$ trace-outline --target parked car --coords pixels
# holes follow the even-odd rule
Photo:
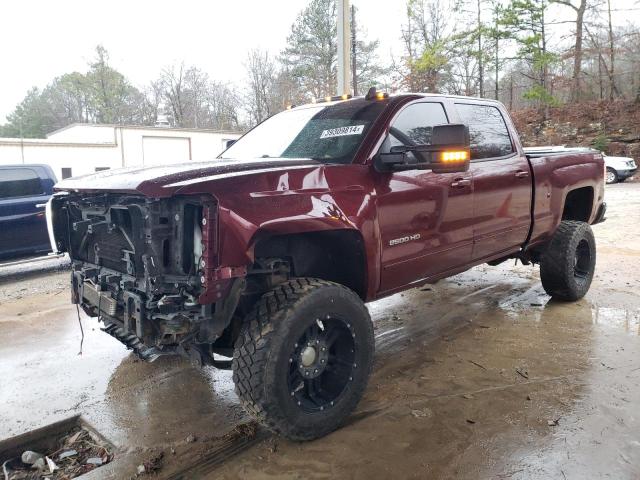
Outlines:
[[[595,271],[596,245],[590,225],[604,219],[604,162],[600,152],[558,152],[543,150],[526,155],[506,109],[498,101],[441,95],[404,94],[390,96],[372,89],[365,97],[303,105],[275,115],[244,135],[214,162],[108,171],[61,181],[51,202],[51,216],[58,250],[68,252],[73,262],[72,299],[88,314],[104,322],[104,329],[148,361],[167,354],[182,354],[198,365],[208,363],[221,368],[232,368],[236,391],[244,407],[268,428],[296,441],[318,438],[337,428],[353,410],[364,392],[373,363],[375,335],[365,303],[447,277],[484,263],[495,265],[510,259],[539,264],[543,288],[554,299],[573,302],[587,293]]]
[[[35,165],[21,164],[19,165],[0,165],[0,258],[6,258],[26,254],[51,251],[51,245],[48,234],[45,213],[45,206],[52,193],[53,186],[56,182],[56,178],[51,168],[46,165]]]
[[[606,168],[606,184],[612,184],[622,182],[635,174],[638,168],[633,158],[604,155],[604,157]]]

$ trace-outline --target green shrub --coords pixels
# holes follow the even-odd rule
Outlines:
[[[607,148],[610,141],[609,140],[607,136],[602,132],[592,140],[591,145],[594,148],[600,151],[604,152]]]

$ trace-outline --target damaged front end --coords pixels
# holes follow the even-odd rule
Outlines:
[[[80,305],[89,316],[98,317],[104,324],[103,330],[118,339],[142,358],[151,361],[162,355],[177,354],[187,356],[195,363],[214,363],[214,344],[224,334],[244,290],[246,269],[220,268],[218,264],[218,235],[217,202],[210,196],[176,197],[165,199],[153,199],[141,196],[120,194],[72,194],[54,196],[50,209],[53,233],[57,250],[69,252],[72,262],[72,302]]]

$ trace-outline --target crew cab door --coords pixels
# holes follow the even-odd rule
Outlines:
[[[390,292],[422,279],[439,275],[468,263],[471,257],[473,236],[472,207],[473,186],[472,173],[434,173],[429,169],[381,172],[374,170],[381,249],[381,278],[380,293]],[[392,146],[405,145],[409,142],[416,144],[430,144],[432,130],[434,125],[450,123],[443,104],[437,101],[421,101],[405,106],[390,123],[389,132],[378,153],[388,152]]]
[[[9,256],[17,254],[50,249],[44,207],[49,197],[38,173],[34,168],[22,167],[0,167],[0,256]]]
[[[461,122],[468,125],[471,139],[471,170],[474,181],[474,191],[473,214],[475,221],[473,229],[474,239],[472,258],[475,262],[504,253],[513,252],[526,241],[531,223],[532,176],[529,164],[525,156],[518,153],[505,119],[506,113],[494,105],[469,101],[461,101],[454,104]]]

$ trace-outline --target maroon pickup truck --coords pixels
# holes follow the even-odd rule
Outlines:
[[[374,334],[366,302],[462,272],[483,262],[495,265],[509,259],[540,264],[543,288],[555,299],[570,301],[581,298],[590,287],[596,260],[595,240],[590,225],[604,220],[604,162],[599,152],[526,154],[503,104],[489,100],[439,95],[407,94],[389,96],[373,89],[364,97],[340,98],[292,108],[266,120],[238,140],[215,161],[108,171],[61,181],[48,208],[51,231],[57,251],[68,251],[72,260],[72,301],[105,325],[103,329],[148,361],[167,354],[185,355],[195,363],[232,369],[237,393],[245,408],[267,427],[294,440],[310,440],[336,429],[356,406],[365,389],[374,360]]]

